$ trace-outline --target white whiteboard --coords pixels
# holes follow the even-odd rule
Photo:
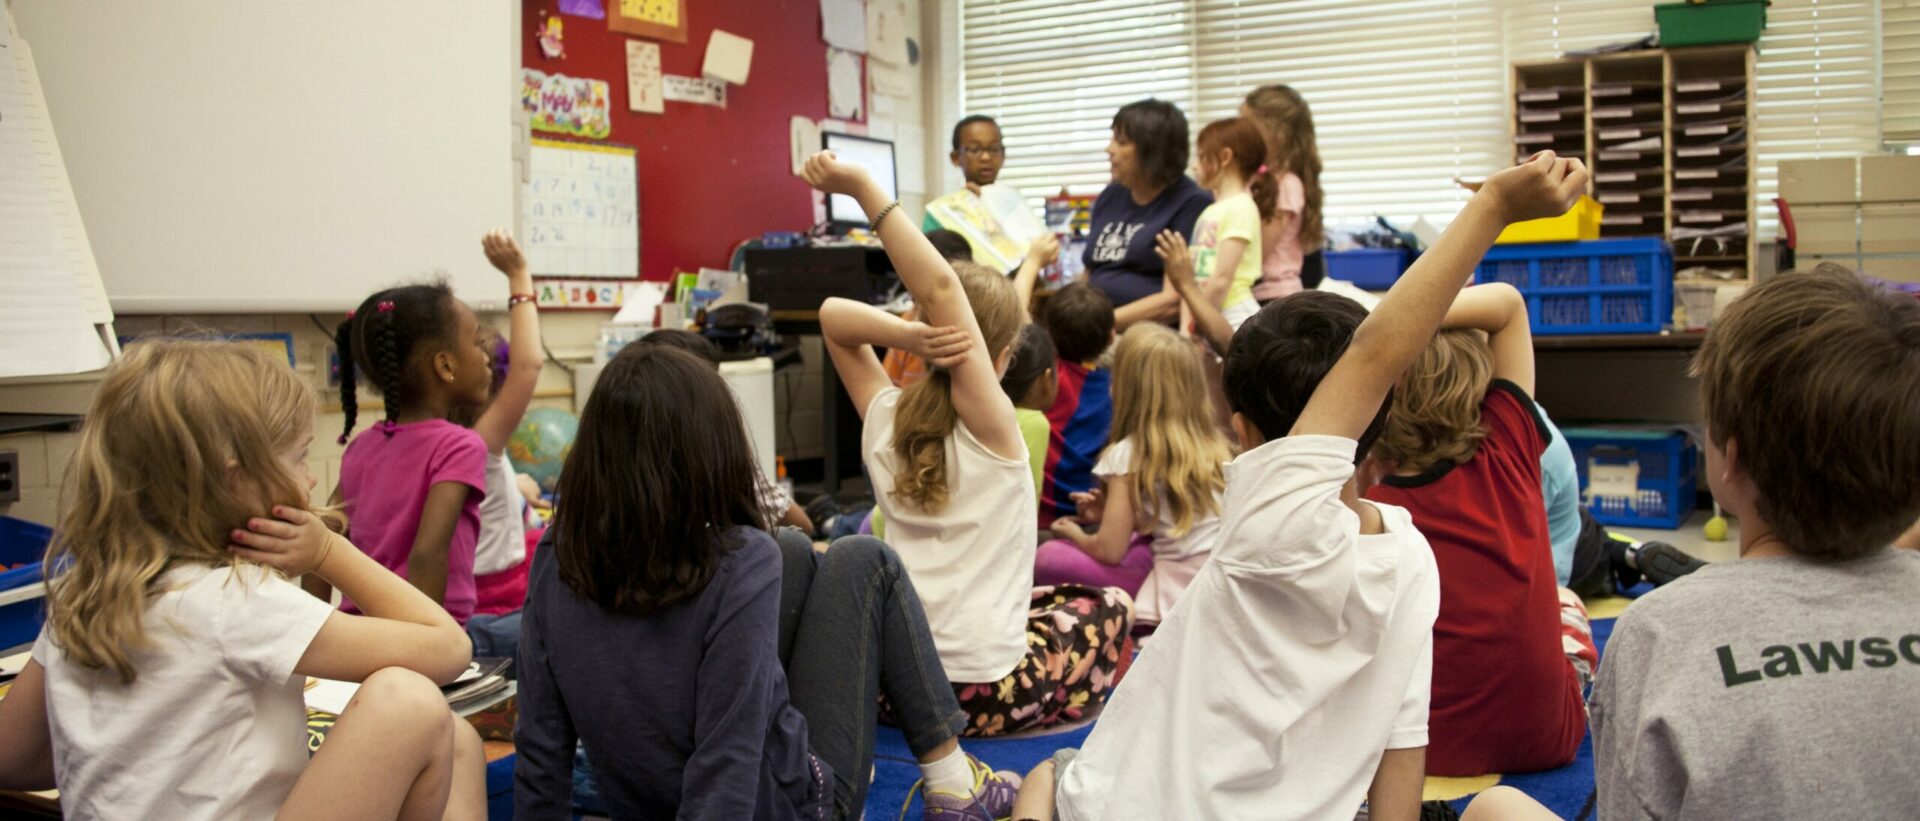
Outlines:
[[[534,275],[549,276],[638,278],[639,274],[639,228],[635,155],[632,148],[534,139],[530,151],[530,171],[524,199],[523,221],[529,269]]]
[[[287,3],[250,0],[17,0],[11,4],[21,37],[32,45],[53,123],[112,309],[117,313],[341,311],[380,288],[445,271],[458,292],[477,305],[503,303],[506,287],[480,254],[479,239],[487,229],[516,225],[522,127],[517,129],[520,4],[514,0],[337,0]]]

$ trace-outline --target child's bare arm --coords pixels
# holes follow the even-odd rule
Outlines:
[[[1219,241],[1216,249],[1214,273],[1202,287],[1211,301],[1218,305],[1222,305],[1233,284],[1235,272],[1251,244],[1247,240],[1235,237]]]
[[[1038,272],[1058,259],[1060,251],[1060,244],[1057,237],[1050,232],[1042,234],[1033,241],[1015,274],[1013,280],[1019,303],[1024,310],[1030,310]]]
[[[1025,452],[1011,401],[1000,388],[993,358],[996,352],[987,350],[977,321],[957,275],[912,221],[902,215],[887,213],[876,229],[904,285],[912,294],[923,321],[932,326],[959,328],[973,343],[962,359],[948,369],[952,374],[952,401],[960,418],[987,449],[1005,458],[1018,458]],[[812,186],[824,192],[852,195],[869,216],[879,216],[894,203],[863,169],[840,163],[832,152],[822,151],[809,160],[803,175]]]
[[[0,789],[43,790],[56,787],[46,701],[44,670],[37,660],[29,660],[0,703],[0,738],[7,740],[0,748]]]
[[[1535,384],[1534,353],[1525,296],[1512,286],[1502,282],[1468,287],[1461,292],[1443,320],[1442,328],[1470,328],[1487,332],[1492,356],[1494,377],[1512,382],[1531,395]]]
[[[1055,536],[1069,540],[1095,560],[1109,566],[1117,566],[1124,560],[1136,529],[1134,504],[1130,482],[1124,475],[1102,480],[1104,491],[1103,509],[1100,515],[1100,527],[1096,533],[1087,534],[1076,517],[1060,517],[1053,522],[1051,529]]]
[[[1156,252],[1163,260],[1168,284],[1191,309],[1198,330],[1217,355],[1225,357],[1231,342],[1233,329],[1224,317],[1218,300],[1213,300],[1203,293],[1195,281],[1190,252],[1183,236],[1176,231],[1166,230],[1156,237]]]
[[[421,518],[408,556],[406,577],[409,582],[434,601],[444,605],[448,583],[451,542],[466,499],[472,488],[460,482],[443,481],[431,485],[422,508]]]
[[[836,296],[823,302],[819,313],[824,343],[841,381],[862,418],[874,396],[893,384],[872,347],[877,346],[906,351],[925,360],[930,367],[952,367],[972,348],[972,339],[958,327],[934,328],[922,323],[902,319],[876,307]]]
[[[1390,749],[1385,751],[1368,790],[1369,821],[1418,821],[1425,775],[1424,764],[1424,746],[1410,749]]]
[[[1462,286],[1501,230],[1512,222],[1563,214],[1586,189],[1588,174],[1582,162],[1543,152],[1528,163],[1493,174],[1431,248],[1418,259],[1356,331],[1350,345],[1312,395],[1290,434],[1327,434],[1351,439],[1360,436],[1374,417],[1388,391],[1430,341]]]
[[[537,308],[531,301],[509,305],[510,326],[508,371],[492,404],[472,428],[481,436],[489,453],[501,453],[510,437],[521,421],[533,396],[543,364],[540,325]],[[532,280],[520,248],[509,233],[497,229],[483,238],[483,250],[490,262],[508,277],[509,296],[533,293]]]

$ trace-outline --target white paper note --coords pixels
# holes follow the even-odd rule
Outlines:
[[[830,117],[852,120],[864,119],[864,88],[859,54],[835,48],[828,48],[827,53],[829,104]]]
[[[708,77],[739,85],[747,84],[754,45],[752,40],[715,28],[711,35],[703,63],[703,74]]]
[[[628,103],[630,112],[664,113],[664,95],[661,68],[660,46],[656,43],[637,40],[626,40],[626,46]]]
[[[899,98],[911,96],[913,71],[907,67],[878,62],[870,58],[867,65],[872,90],[875,95],[884,95]]]
[[[792,173],[797,176],[803,173],[805,164],[812,155],[822,149],[821,126],[805,116],[795,116],[790,119],[790,160]]]
[[[905,26],[906,8],[904,0],[867,0],[866,19],[868,54],[871,58],[897,66],[905,66],[908,61]]]
[[[713,106],[724,108],[726,104],[726,82],[706,78],[675,75],[663,75],[664,95],[665,100]]]
[[[822,38],[829,46],[864,53],[867,49],[867,22],[864,0],[820,0],[822,25]]]

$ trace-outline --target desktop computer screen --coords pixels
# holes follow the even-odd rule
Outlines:
[[[834,132],[823,132],[823,148],[834,152],[839,160],[865,169],[886,193],[890,200],[898,198],[897,178],[894,145],[891,141]],[[827,221],[831,223],[865,225],[869,220],[858,202],[846,195],[834,194],[827,198]]]

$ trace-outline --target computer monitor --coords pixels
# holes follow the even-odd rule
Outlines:
[[[898,197],[897,178],[894,145],[892,141],[828,131],[823,133],[823,148],[834,152],[839,160],[865,169],[880,186],[890,201]],[[829,223],[849,225],[865,225],[869,219],[858,202],[850,196],[836,194],[828,197],[826,216]]]

